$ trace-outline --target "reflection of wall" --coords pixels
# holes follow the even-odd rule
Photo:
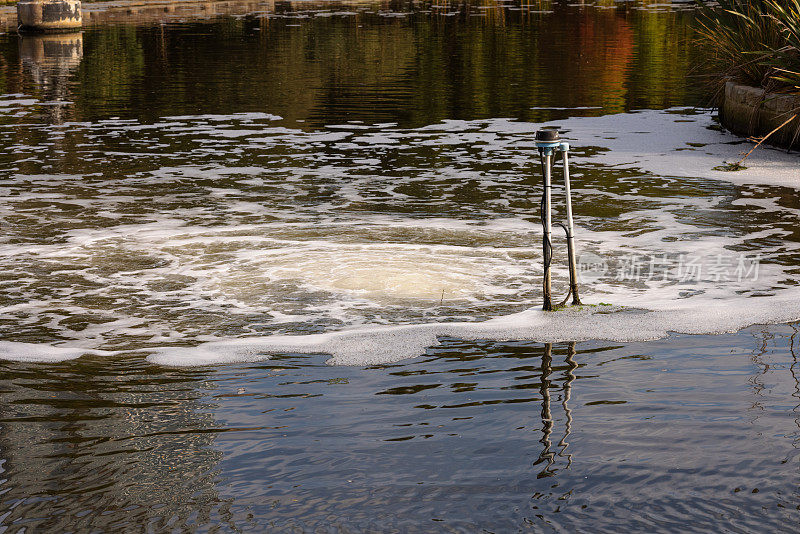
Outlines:
[[[25,35],[20,37],[19,48],[20,60],[25,72],[41,92],[41,100],[48,102],[46,114],[49,118],[48,123],[55,124],[62,123],[65,109],[70,104],[69,83],[69,77],[80,64],[83,54],[83,40],[81,32],[63,34]]]
[[[215,487],[215,471],[223,453],[213,448],[216,424],[212,410],[202,404],[202,386],[196,378],[166,371],[155,378],[145,369],[127,368],[119,375],[93,367],[69,362],[76,370],[8,364],[2,369],[0,383],[0,477],[0,516],[5,526],[18,522],[32,532],[140,532],[148,525],[152,531],[172,531],[164,525],[169,521],[177,531],[184,525],[199,525],[226,506],[219,499]]]

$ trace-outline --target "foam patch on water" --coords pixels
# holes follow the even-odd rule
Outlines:
[[[61,362],[76,359],[85,355],[110,356],[116,353],[108,351],[71,347],[57,346],[47,344],[39,344],[18,342],[0,341],[0,359],[13,361],[51,363]]]
[[[273,336],[207,343],[191,348],[160,348],[146,358],[153,363],[171,366],[190,366],[264,360],[276,353],[323,353],[332,355],[327,363],[333,365],[370,365],[393,362],[422,355],[428,347],[436,346],[440,337],[449,336],[461,339],[530,340],[541,342],[579,341],[595,339],[629,342],[653,340],[667,336],[671,332],[694,334],[734,332],[752,324],[772,322],[786,322],[800,319],[800,291],[792,297],[761,299],[761,303],[748,302],[746,306],[738,307],[725,303],[708,303],[702,306],[678,307],[669,310],[651,311],[611,307],[600,309],[583,307],[553,312],[532,310],[479,323],[447,323],[364,328],[307,336]]]
[[[18,145],[14,129],[0,131],[0,143],[14,148],[11,166],[0,184],[0,338],[5,339],[0,358],[30,361],[59,361],[89,354],[146,353],[156,363],[182,365],[262,359],[275,352],[330,352],[332,363],[365,364],[416,356],[442,336],[548,340],[589,339],[652,339],[673,331],[700,333],[728,331],[759,322],[780,322],[797,318],[797,276],[800,271],[800,213],[795,189],[776,187],[797,177],[798,158],[768,149],[755,151],[745,172],[727,173],[712,169],[742,149],[739,139],[712,129],[711,115],[670,109],[560,122],[573,146],[573,178],[579,253],[600,258],[608,271],[582,281],[583,301],[628,306],[611,314],[604,307],[544,314],[529,309],[541,301],[541,229],[538,223],[539,180],[532,134],[540,125],[504,119],[447,121],[417,129],[347,123],[312,132],[274,124],[281,118],[267,114],[175,116],[150,124],[118,119],[61,126],[16,125],[78,140],[86,173],[24,173],[12,163],[46,160],[48,147]],[[567,279],[563,237],[557,229],[553,276],[556,295],[564,295]],[[647,262],[661,258],[670,263],[669,276],[658,276]],[[556,221],[560,212],[560,169],[556,169]],[[53,342],[37,346],[14,342],[39,338]]]
[[[800,159],[797,154],[765,145],[754,151],[745,162],[746,169],[732,172],[717,169],[726,163],[738,162],[752,148],[753,143],[719,129],[713,121],[709,113],[685,114],[673,109],[569,119],[558,123],[566,132],[566,136],[582,146],[595,145],[607,150],[593,159],[597,162],[622,167],[643,169],[657,175],[712,179],[741,183],[778,185],[793,187],[800,187]]]
[[[110,356],[123,352],[145,352],[150,363],[169,366],[194,366],[263,361],[278,353],[329,354],[328,365],[374,365],[394,362],[424,354],[427,348],[437,345],[441,337],[455,337],[461,339],[530,340],[541,342],[581,341],[593,339],[627,342],[655,340],[666,336],[670,333],[703,334],[734,332],[753,324],[800,321],[800,291],[778,298],[764,299],[739,307],[727,303],[709,302],[701,306],[676,306],[668,310],[654,311],[610,306],[569,308],[554,312],[531,310],[478,323],[448,323],[369,327],[302,336],[273,336],[251,337],[203,343],[193,347],[162,347],[125,351],[105,351],[25,343],[0,342],[0,358],[15,361],[52,363],[74,359],[87,354]]]

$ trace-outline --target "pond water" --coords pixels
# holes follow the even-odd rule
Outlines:
[[[751,145],[719,129],[692,66],[703,59],[691,43],[693,10],[684,3],[601,3],[227,3],[94,11],[83,34],[0,38],[0,531],[193,530],[447,531],[792,530],[799,518],[800,377],[795,345],[800,308],[800,202],[792,181],[800,177],[796,155],[761,148],[741,174],[713,169]],[[543,124],[560,126],[573,148],[571,161],[584,309],[541,313],[540,177],[532,133]],[[557,235],[554,282],[559,295],[567,290],[563,239]]]

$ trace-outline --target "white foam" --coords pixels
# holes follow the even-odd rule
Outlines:
[[[241,112],[227,115],[211,114],[168,116],[161,118],[165,120],[180,122],[187,121],[203,121],[226,122],[232,120],[251,121],[258,120],[275,121],[283,119],[280,116],[272,114],[260,112]]]
[[[437,345],[440,335],[464,339],[531,340],[543,342],[580,341],[594,339],[630,342],[652,340],[664,337],[670,332],[693,334],[733,332],[752,324],[800,320],[800,291],[794,291],[792,295],[779,298],[751,300],[741,307],[725,302],[706,302],[701,306],[676,306],[668,310],[655,311],[594,308],[571,309],[555,312],[531,310],[479,323],[445,323],[352,329],[332,333],[301,336],[267,336],[201,344],[196,347],[163,347],[146,358],[153,363],[172,366],[190,366],[266,360],[274,353],[323,353],[332,355],[327,363],[333,365],[370,365],[393,362],[422,355],[427,348]]]
[[[600,146],[608,150],[592,158],[595,162],[622,167],[642,169],[657,175],[712,179],[742,184],[766,184],[793,187],[800,187],[800,156],[764,144],[751,154],[744,164],[748,168],[738,171],[725,171],[714,168],[738,161],[755,145],[733,134],[716,129],[711,113],[684,114],[674,110],[646,110],[641,112],[582,118],[573,118],[556,123],[566,130],[568,139],[574,139],[576,146]]]
[[[76,359],[85,355],[110,356],[116,352],[100,350],[72,347],[56,346],[48,344],[38,343],[26,343],[20,342],[0,341],[0,359],[12,361],[27,362],[54,363]]]
[[[504,119],[445,122],[416,129],[348,124],[314,132],[256,123],[278,119],[264,114],[171,117],[149,126],[127,121],[76,123],[64,134],[85,136],[87,153],[103,152],[107,139],[126,132],[139,168],[170,153],[170,166],[135,172],[123,180],[96,175],[9,175],[0,189],[0,224],[9,231],[0,239],[0,284],[5,298],[0,313],[17,327],[71,341],[50,345],[4,344],[0,358],[50,362],[91,354],[114,355],[100,349],[110,346],[151,353],[150,362],[182,365],[263,359],[275,352],[332,353],[331,363],[367,364],[413,357],[444,335],[546,341],[588,339],[652,339],[673,331],[703,333],[734,330],[757,322],[781,322],[797,318],[794,259],[800,252],[790,228],[800,224],[800,211],[775,193],[697,179],[796,185],[798,157],[767,149],[754,152],[748,170],[730,174],[712,169],[742,147],[730,145],[737,138],[710,129],[711,116],[670,110],[560,121],[573,145],[578,252],[592,252],[614,264],[630,254],[643,256],[667,250],[674,255],[714,257],[739,251],[762,255],[758,279],[722,281],[706,277],[688,283],[654,279],[631,281],[606,277],[583,286],[584,301],[606,301],[651,311],[592,313],[605,308],[544,314],[527,308],[540,301],[541,239],[529,177],[536,154],[531,135],[540,125]],[[556,236],[555,291],[563,292],[567,281],[562,236]],[[384,151],[403,151],[403,168],[383,169],[378,156]],[[228,165],[195,163],[197,154],[227,154]],[[430,147],[450,146],[448,160],[430,166]],[[68,227],[51,238],[30,239],[29,229]],[[598,167],[617,171],[618,181],[584,178]],[[602,217],[581,211],[581,205],[607,205],[615,215]],[[275,164],[250,166],[251,155],[275,156]],[[460,201],[465,185],[486,201]],[[17,147],[21,156],[37,158],[36,147]],[[321,329],[339,331],[309,336],[291,335]],[[758,227],[750,223],[754,211],[762,217]],[[745,215],[731,206],[756,210]]]

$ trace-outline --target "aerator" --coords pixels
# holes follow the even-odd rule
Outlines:
[[[535,135],[536,146],[540,156],[544,185],[541,203],[541,218],[543,230],[543,261],[544,267],[543,290],[543,310],[552,310],[553,306],[551,298],[551,274],[550,269],[552,258],[552,223],[551,216],[552,194],[552,172],[553,160],[557,151],[561,152],[563,159],[563,166],[565,190],[566,224],[558,223],[564,230],[566,234],[570,281],[568,294],[560,305],[565,305],[572,294],[572,305],[580,305],[577,280],[577,271],[575,249],[568,156],[569,150],[569,143],[561,141],[557,128],[546,128],[537,131]]]

